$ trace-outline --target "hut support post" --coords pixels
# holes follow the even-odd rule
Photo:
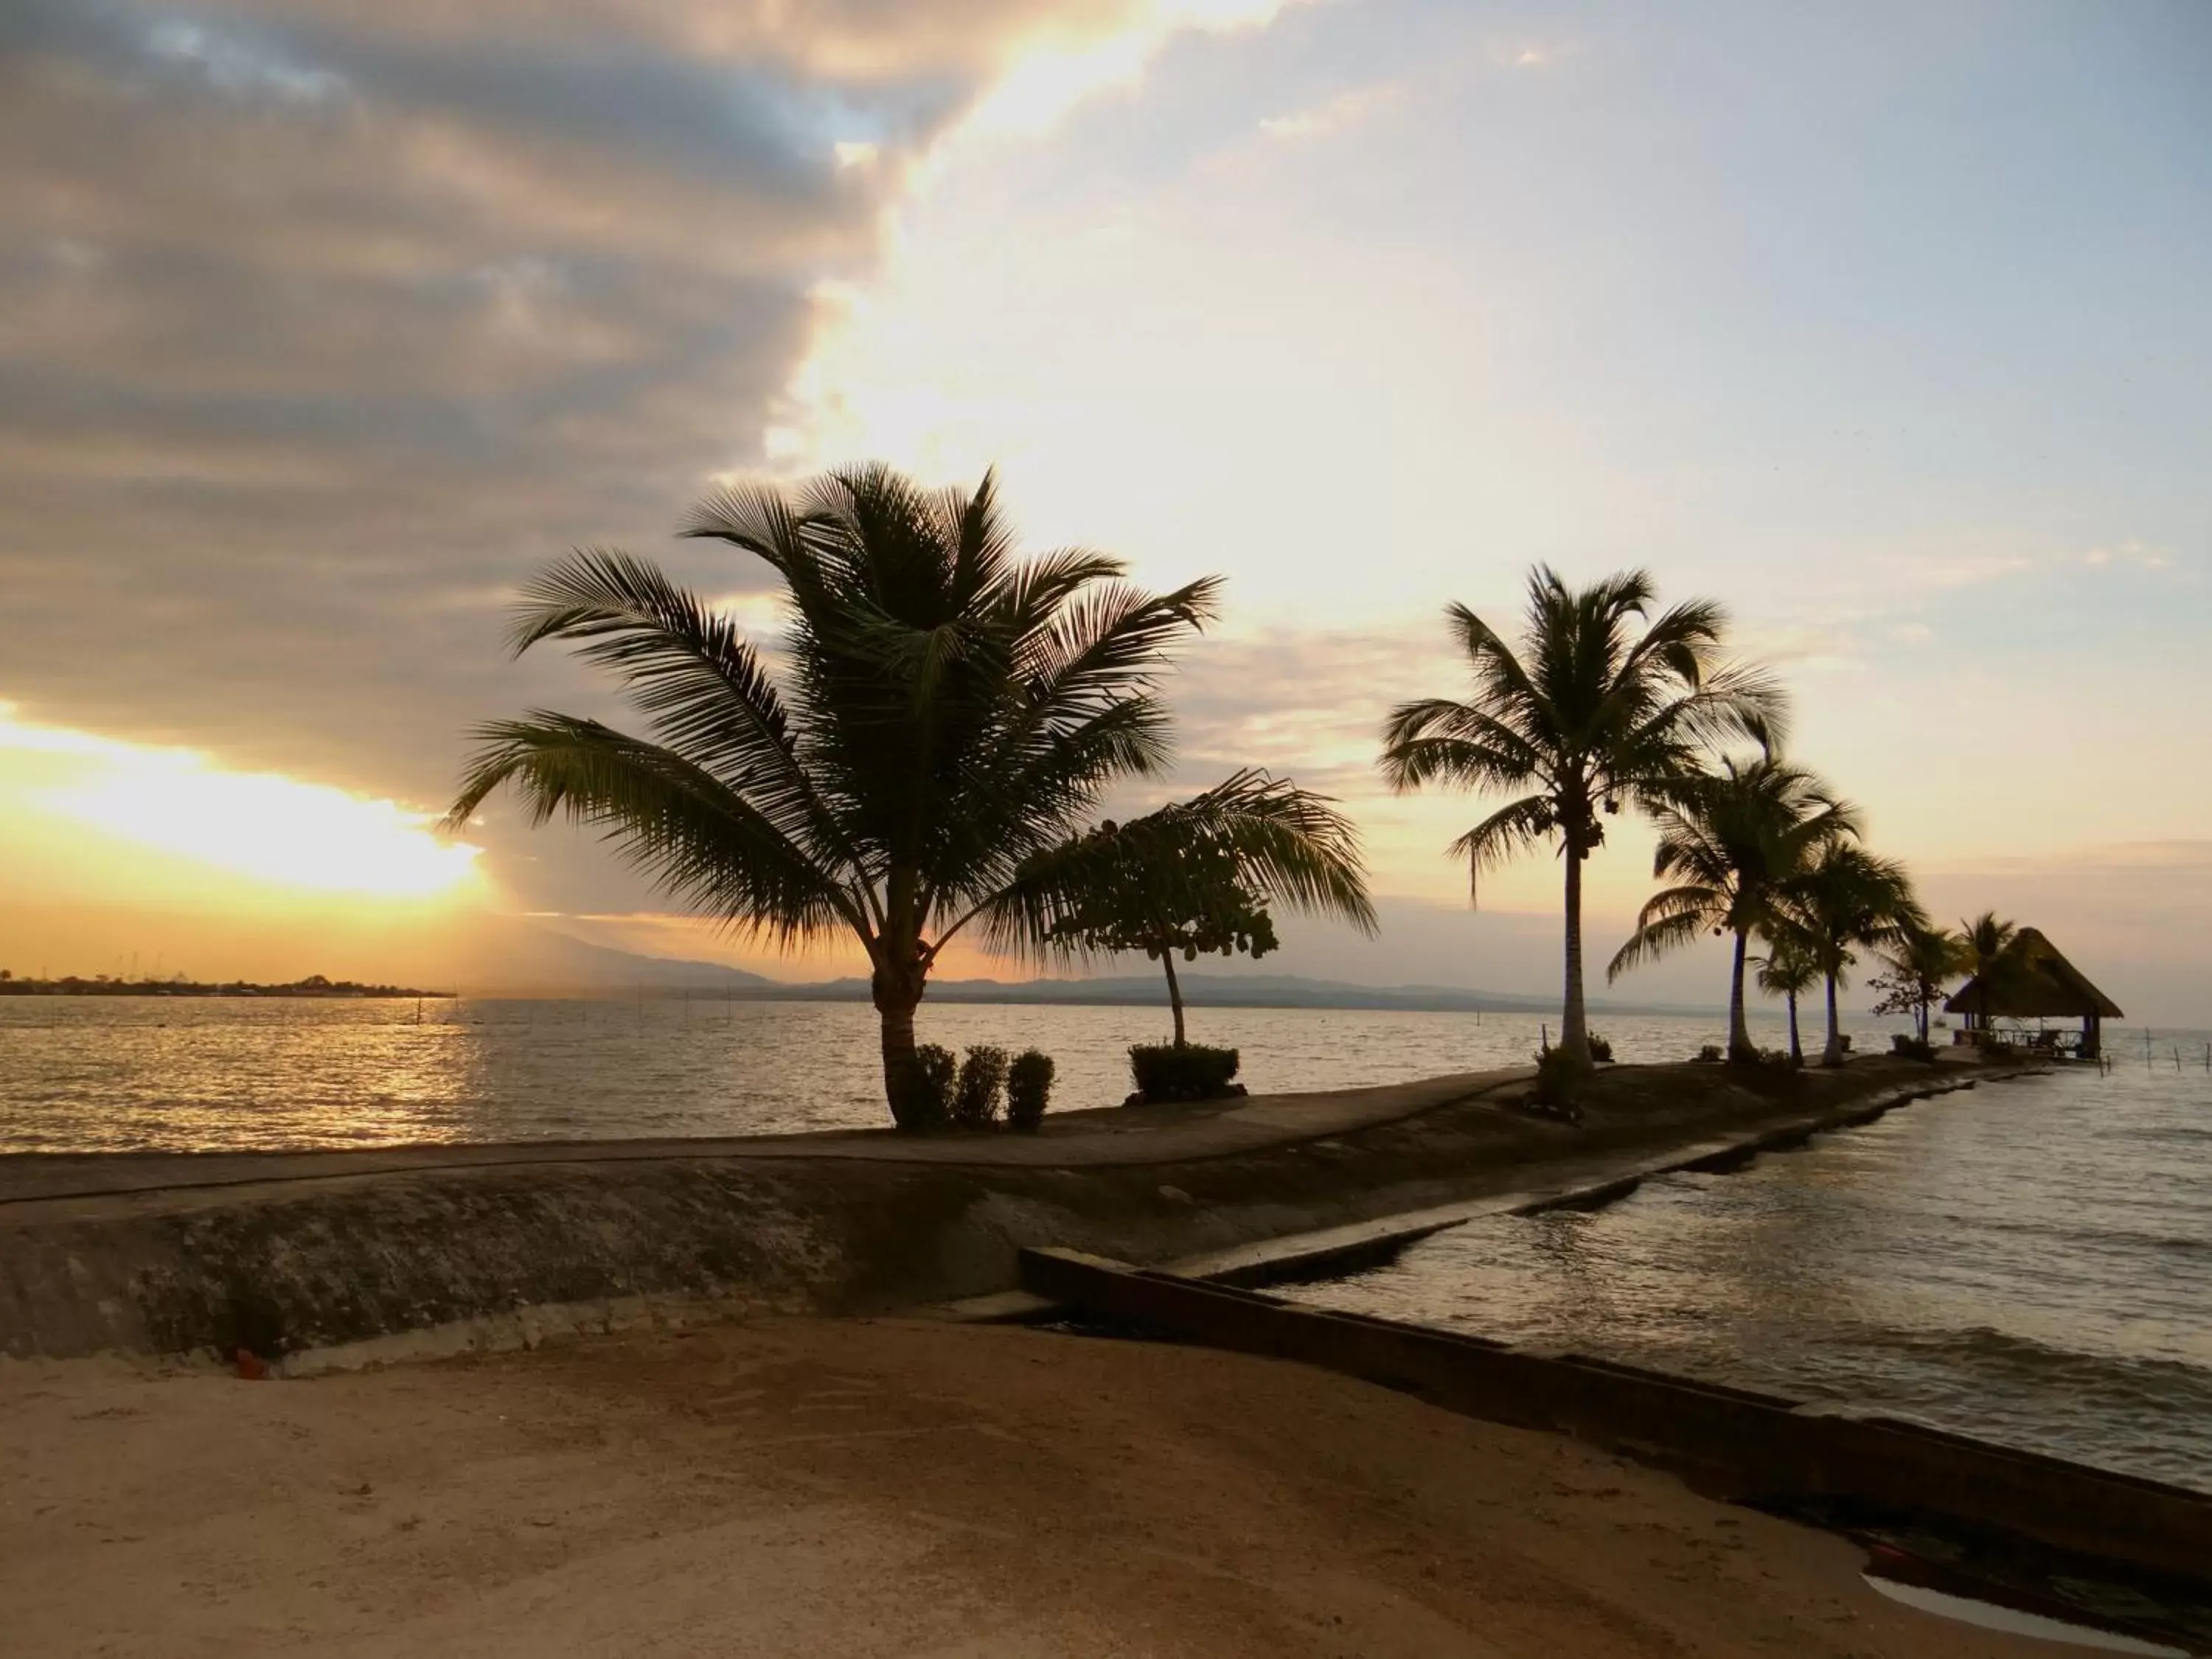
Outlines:
[[[2094,1010],[2084,1017],[2081,1058],[2095,1060],[2100,1056],[2101,1037],[2101,1015]]]

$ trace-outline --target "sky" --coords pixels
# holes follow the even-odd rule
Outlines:
[[[763,958],[677,916],[590,839],[493,805],[459,846],[433,837],[477,721],[540,703],[614,716],[607,691],[550,653],[506,659],[501,614],[517,582],[577,544],[647,553],[746,617],[763,615],[767,573],[669,534],[714,482],[876,458],[944,482],[994,466],[1030,544],[1103,547],[1154,585],[1226,574],[1224,621],[1176,669],[1177,772],[1117,810],[1262,763],[1338,796],[1363,827],[1388,926],[1376,943],[1297,923],[1267,969],[1365,981],[1542,990],[1557,977],[1557,862],[1537,859],[1486,880],[1479,912],[1443,847],[1482,809],[1463,796],[1389,796],[1372,768],[1380,716],[1394,700],[1462,690],[1440,617],[1450,599],[1508,621],[1534,561],[1580,580],[1644,565],[1666,596],[1723,599],[1740,649],[1775,664],[1796,698],[1791,751],[1864,806],[1876,847],[1908,860],[1938,916],[1996,908],[2039,926],[2138,1018],[2212,1024],[2212,13],[2198,3],[1530,5],[1297,0],[215,0],[182,10],[129,0],[3,0],[0,49],[0,967],[46,971],[500,977],[532,928],[802,978],[852,967],[847,953]],[[1649,836],[1631,829],[1590,865],[1593,949],[1607,955],[1649,886]],[[1698,952],[1616,988],[1658,1000],[1716,1000],[1718,962]]]

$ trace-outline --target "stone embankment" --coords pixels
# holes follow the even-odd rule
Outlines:
[[[1016,1286],[1020,1249],[1059,1246],[1151,1265],[1210,1256],[1250,1275],[1267,1241],[1326,1231],[1320,1251],[1404,1233],[1380,1218],[1425,1212],[1431,1227],[1475,1207],[1554,1202],[1680,1163],[1719,1161],[2020,1069],[1875,1059],[1834,1072],[1742,1075],[1712,1066],[1614,1066],[1589,1088],[1580,1125],[1524,1111],[1526,1072],[1475,1073],[1370,1090],[1054,1115],[1039,1134],[906,1139],[883,1133],[730,1139],[440,1146],[288,1154],[27,1156],[0,1159],[0,1353],[25,1358],[100,1353],[252,1355],[306,1365],[477,1346],[524,1346],[553,1332],[696,1320],[745,1310],[872,1312],[986,1296]]]

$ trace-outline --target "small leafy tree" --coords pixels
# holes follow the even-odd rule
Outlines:
[[[1261,957],[1278,947],[1269,903],[1335,916],[1370,934],[1376,926],[1352,827],[1327,799],[1261,772],[1247,769],[1199,796],[1124,823],[1107,822],[1035,862],[1013,892],[1016,902],[1033,908],[1044,938],[1073,955],[1140,951],[1163,965],[1173,1018],[1175,1046],[1187,1046],[1186,1012],[1174,958],[1194,961],[1200,953]]]
[[[1139,951],[1163,964],[1171,1006],[1176,1047],[1187,1042],[1185,1009],[1175,963],[1177,955],[1190,963],[1202,953],[1261,957],[1278,947],[1279,939],[1263,899],[1242,883],[1233,852],[1209,840],[1197,838],[1176,853],[1147,844],[1142,836],[1127,836],[1110,820],[1091,833],[1103,843],[1109,876],[1055,925],[1054,935],[1103,953]]]

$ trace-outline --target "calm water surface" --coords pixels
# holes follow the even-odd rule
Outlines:
[[[2144,1066],[2138,1034],[2120,1032],[2121,1061],[2108,1076],[2087,1068],[1945,1096],[1729,1174],[1682,1174],[1652,1181],[1604,1211],[1492,1219],[1434,1237],[1381,1269],[1288,1292],[1316,1304],[1554,1347],[1882,1413],[2212,1491],[2212,1074],[2203,1069],[2205,1033],[2160,1037],[2160,1066]],[[2177,1072],[2166,1049],[2194,1047],[2190,1065]]]
[[[764,1133],[885,1125],[876,1016],[867,1004],[649,1000],[640,1002],[465,1000],[414,1003],[376,1000],[0,998],[0,1151],[289,1148],[404,1143]],[[1240,1047],[1243,1081],[1255,1091],[1334,1089],[1528,1062],[1540,1040],[1540,1017],[1311,1010],[1194,1009],[1193,1039]],[[1165,1008],[924,1004],[920,1037],[958,1049],[977,1042],[1042,1048],[1056,1059],[1055,1108],[1115,1105],[1129,1091],[1127,1048],[1166,1036]],[[1684,1060],[1723,1035],[1718,1019],[1601,1019],[1621,1059]],[[1887,1047],[1881,1026],[1866,1023],[1862,1042]],[[1761,1039],[1781,1042],[1778,1024]]]
[[[1293,1292],[1318,1303],[1587,1352],[1897,1415],[2212,1490],[2212,1073],[2202,1069],[2206,1034],[2158,1034],[2156,1067],[2142,1063],[2140,1031],[2112,1032],[2118,1066],[1948,1095],[1730,1174],[1668,1176],[1601,1212],[1494,1220],[1436,1237],[1382,1270]],[[720,1134],[883,1124],[873,1011],[860,1004],[487,1001],[412,1002],[0,999],[0,1152],[351,1146],[400,1142]],[[1538,1038],[1535,1017],[1210,1008],[1193,1012],[1195,1037],[1240,1046],[1254,1090],[1329,1089],[1526,1061]],[[1059,1061],[1058,1108],[1109,1104],[1127,1091],[1126,1047],[1163,1036],[1164,1010],[924,1005],[924,1040],[1042,1047]],[[1622,1060],[1682,1060],[1721,1036],[1717,1019],[1601,1019]],[[1855,1021],[1861,1048],[1887,1047],[1884,1025]]]

